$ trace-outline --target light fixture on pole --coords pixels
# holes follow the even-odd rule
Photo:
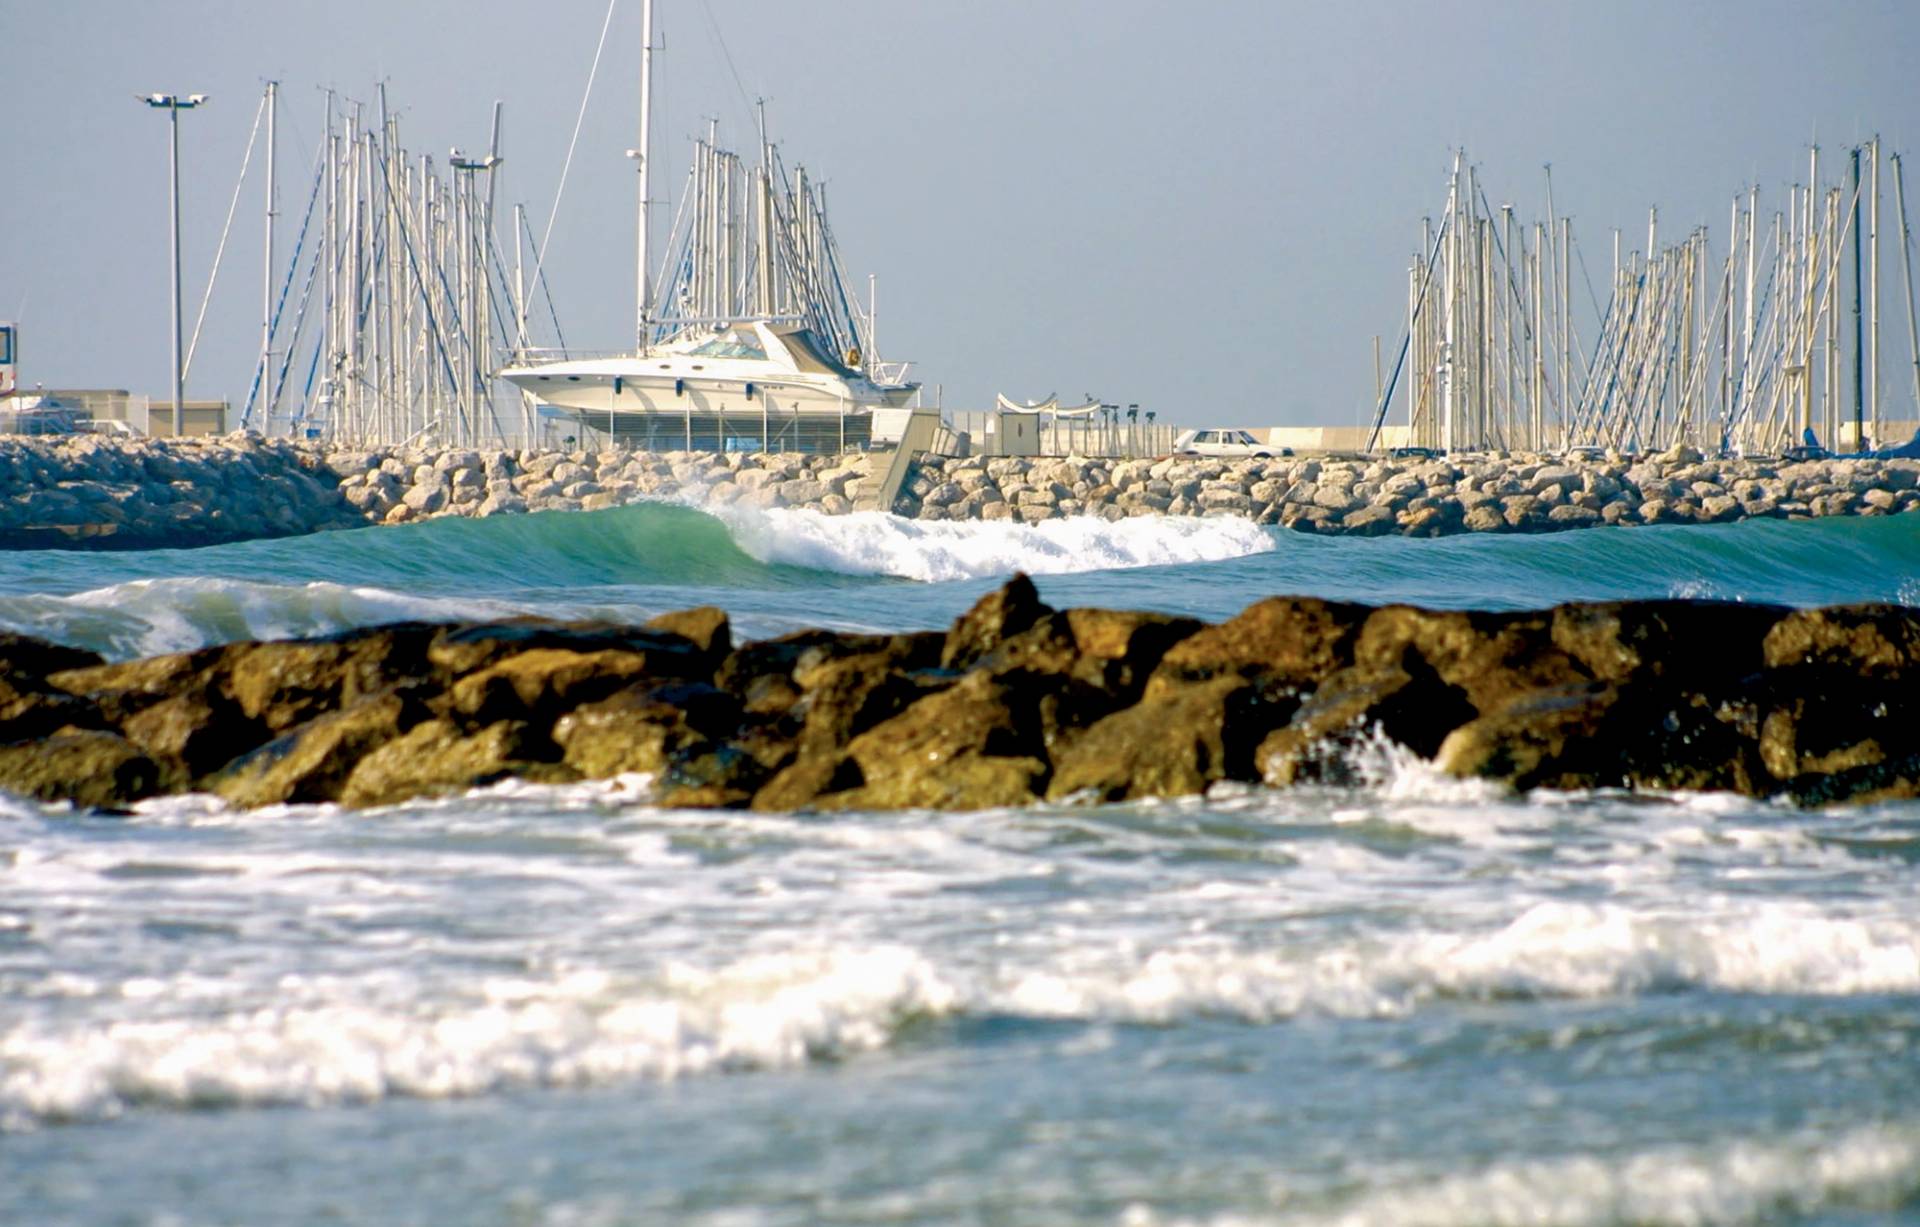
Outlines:
[[[184,381],[181,282],[178,112],[202,105],[208,101],[208,95],[195,93],[183,96],[173,94],[156,93],[136,96],[151,108],[168,110],[170,129],[170,161],[173,381],[172,435],[176,438],[184,434]]]

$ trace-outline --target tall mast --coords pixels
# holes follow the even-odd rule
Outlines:
[[[651,321],[651,302],[649,243],[651,205],[650,186],[650,159],[653,26],[653,0],[643,0],[639,145],[630,154],[638,162],[638,197],[636,282],[637,288],[636,340],[638,352],[644,354],[650,347]]]
[[[1850,178],[1853,189],[1849,227],[1851,233],[1853,264],[1853,388],[1854,452],[1867,451],[1865,407],[1865,340],[1863,314],[1863,248],[1860,221],[1860,194],[1862,186],[1860,148],[1857,144],[1850,153]]]
[[[770,148],[767,138],[764,99],[757,106],[759,134],[759,168],[756,181],[756,222],[758,231],[755,314],[764,317],[771,317],[776,311],[773,284],[773,213]]]
[[[273,322],[273,300],[275,228],[275,189],[277,82],[269,81],[266,85],[267,138],[265,178],[264,257],[262,315],[262,338],[256,403],[265,403],[270,375]],[[268,403],[262,421],[270,419],[271,407]]]
[[[1902,159],[1896,152],[1889,159],[1894,178],[1896,208],[1901,234],[1900,244],[1902,255],[1914,390],[1916,405],[1920,407],[1920,322],[1916,322],[1911,259],[1912,242],[1904,200]]]

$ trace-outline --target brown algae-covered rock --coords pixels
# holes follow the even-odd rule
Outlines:
[[[237,644],[114,664],[17,636],[0,638],[0,788],[42,800],[115,808],[156,793],[211,790],[237,806],[330,801],[373,807],[513,778],[557,782],[644,772],[659,804],[769,811],[978,807],[1193,794],[1222,783],[1341,786],[1358,780],[1356,748],[1383,737],[1433,761],[1441,771],[1523,787],[1717,790],[1817,804],[1920,793],[1920,701],[1909,684],[1920,655],[1920,612],[1891,605],[1806,610],[1673,600],[1573,603],[1538,612],[1439,611],[1275,596],[1213,626],[1161,613],[1049,607],[1023,576],[980,598],[948,631],[884,635],[813,630],[735,645],[726,615],[712,607],[664,615],[641,627],[525,619],[451,626],[400,624],[293,642]]]
[[[43,801],[64,801],[94,809],[114,809],[159,792],[164,778],[161,766],[129,741],[113,733],[98,731],[65,732],[43,740],[0,746],[0,788]]]

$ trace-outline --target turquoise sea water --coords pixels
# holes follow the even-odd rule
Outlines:
[[[0,801],[0,1223],[937,1224],[1876,1224],[1920,1222],[1920,805],[1811,813],[1717,796],[1507,795],[1439,778],[1405,751],[1380,743],[1358,753],[1362,787],[963,814],[737,815],[654,809],[634,782],[489,791],[362,814],[298,806],[237,815],[203,798],[170,799],[117,819]],[[1220,519],[962,526],[777,512],[721,518],[656,504],[600,513],[443,522],[183,552],[0,555],[0,625],[125,655],[397,619],[520,612],[635,618],[694,603],[721,603],[746,635],[811,626],[940,627],[1017,567],[1054,603],[1156,608],[1219,618],[1274,592],[1506,609],[1578,598],[1681,595],[1795,604],[1920,599],[1920,517],[1435,540],[1315,540]]]

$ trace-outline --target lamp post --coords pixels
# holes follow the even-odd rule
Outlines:
[[[170,127],[170,168],[173,380],[172,435],[177,438],[184,434],[184,389],[180,233],[179,156],[178,115],[180,110],[194,108],[208,101],[207,95],[197,93],[184,96],[156,93],[138,97],[150,108],[168,110]]]

